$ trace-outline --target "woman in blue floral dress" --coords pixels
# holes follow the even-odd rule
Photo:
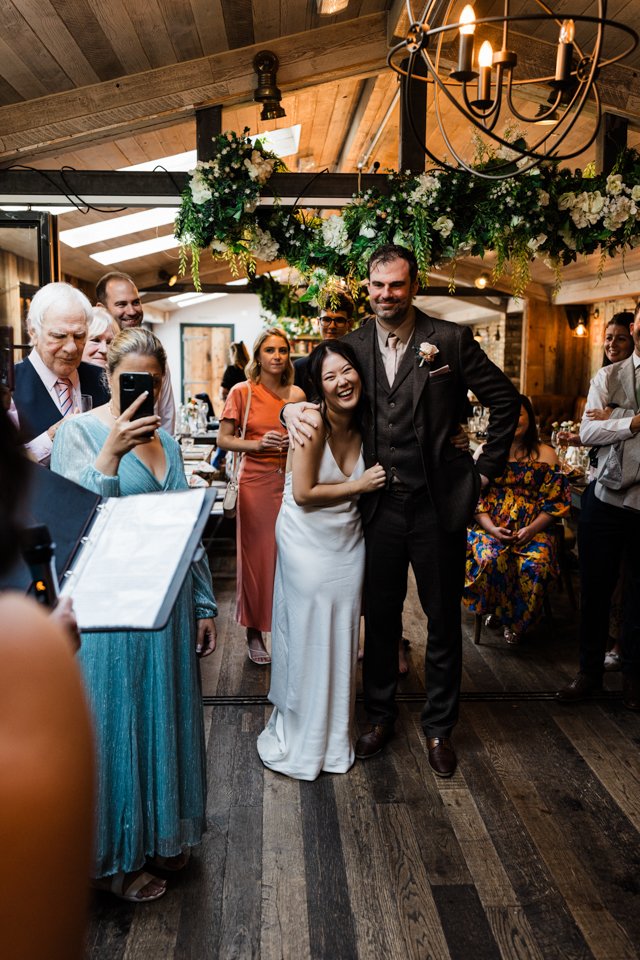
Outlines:
[[[491,615],[493,625],[502,625],[507,643],[515,644],[538,620],[547,583],[559,575],[554,534],[550,528],[554,521],[568,512],[570,505],[570,493],[567,478],[561,471],[553,448],[540,442],[533,410],[527,397],[521,395],[521,412],[505,471],[485,489],[478,503],[474,525],[468,532],[468,540],[464,603],[474,614]]]

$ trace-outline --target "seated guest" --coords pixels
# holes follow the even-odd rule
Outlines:
[[[119,332],[119,328],[109,313],[103,307],[94,307],[92,319],[89,325],[87,339],[82,358],[84,362],[92,363],[105,369],[108,346]]]
[[[94,875],[98,886],[125,900],[142,903],[163,896],[167,885],[154,874],[154,868],[176,870],[186,865],[191,846],[199,843],[206,826],[205,805],[206,792],[204,730],[197,655],[206,656],[216,647],[216,609],[207,560],[193,562],[165,628],[157,631],[85,633],[78,656],[94,718],[98,751],[97,837]],[[146,393],[123,411],[119,405],[119,378],[123,372],[146,372],[152,375],[156,397],[160,392],[167,359],[159,339],[144,329],[128,329],[119,334],[108,349],[107,370],[112,397],[109,403],[62,425],[55,438],[51,468],[98,494],[109,497],[187,489],[179,445],[160,426],[159,416],[133,418]]]
[[[141,326],[144,319],[144,314],[139,292],[133,279],[127,273],[111,272],[103,276],[96,285],[96,306],[105,308],[112,317],[120,330]],[[161,418],[162,427],[169,433],[173,435],[175,426],[175,405],[170,374],[168,369],[163,379],[161,392],[155,406]]]
[[[502,626],[508,644],[516,644],[539,618],[545,590],[549,581],[558,576],[555,541],[550,525],[570,509],[570,493],[567,478],[561,473],[553,447],[540,442],[532,406],[527,397],[521,396],[521,412],[505,471],[483,491],[475,515],[476,526],[469,530],[465,585],[463,602],[473,613],[492,616],[495,624]]]
[[[27,319],[33,350],[26,360],[16,364],[14,400],[23,434],[30,452],[39,463],[48,464],[54,436],[64,418],[80,410],[80,394],[90,394],[95,406],[105,403],[109,395],[100,370],[96,366],[82,361],[82,356],[92,315],[91,303],[81,291],[65,283],[55,282],[42,287],[32,299]]]
[[[335,308],[329,303],[321,311],[318,322],[322,341],[338,339],[351,331],[354,308],[353,302],[347,295],[339,294]],[[310,400],[310,384],[307,378],[307,374],[310,355],[295,359],[293,363],[294,371],[294,384],[303,390]]]

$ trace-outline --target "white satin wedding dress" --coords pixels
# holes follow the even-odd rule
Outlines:
[[[258,752],[265,766],[296,779],[313,780],[322,772],[345,773],[355,761],[352,734],[356,670],[365,552],[360,516],[356,499],[324,507],[299,507],[293,498],[291,473],[287,474],[283,500],[276,526],[278,556],[275,579],[272,630],[272,656],[270,700],[275,707],[266,727],[258,739]],[[365,470],[361,454],[350,478],[341,473],[327,442],[323,452],[318,477],[319,483],[336,483],[360,477]]]

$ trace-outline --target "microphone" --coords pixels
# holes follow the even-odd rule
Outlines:
[[[20,541],[22,555],[30,570],[33,582],[33,587],[36,601],[50,608],[54,608],[57,604],[59,597],[59,584],[54,561],[55,551],[55,545],[52,541],[47,525],[39,524],[27,527],[22,530]]]

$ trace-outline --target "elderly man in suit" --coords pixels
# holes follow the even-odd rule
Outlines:
[[[579,634],[580,664],[578,676],[556,693],[560,702],[573,704],[601,693],[611,599],[623,562],[623,626],[621,639],[624,707],[636,711],[640,711],[640,485],[637,481],[638,443],[635,438],[640,431],[640,300],[636,306],[630,330],[634,343],[634,352],[627,359],[601,368],[592,379],[580,432],[581,441],[586,445],[598,447],[598,478],[589,485],[582,497],[578,534],[581,593],[581,605]],[[592,417],[592,411],[615,407],[612,418],[603,420]],[[623,461],[618,477],[610,466],[613,452]]]
[[[87,297],[79,290],[66,283],[55,282],[46,285],[38,291],[32,299],[27,319],[33,350],[25,360],[16,364],[14,400],[26,445],[36,460],[44,465],[49,463],[55,432],[65,417],[81,410],[81,394],[91,395],[94,406],[104,404],[110,398],[107,385],[100,367],[81,361],[93,308]]]
[[[113,271],[102,276],[96,285],[96,306],[106,309],[121,330],[141,326],[144,319],[143,307],[137,287],[133,279],[127,274]],[[171,378],[167,369],[167,374],[163,378],[161,391],[157,403],[157,413],[161,418],[161,425],[168,433],[173,434],[175,425],[175,406]]]
[[[411,250],[390,244],[375,251],[369,262],[369,299],[375,320],[346,336],[363,369],[367,411],[363,442],[366,466],[381,463],[387,473],[387,488],[360,498],[366,545],[364,687],[365,704],[371,728],[356,742],[356,756],[367,759],[380,751],[393,735],[397,710],[395,699],[398,674],[398,646],[402,633],[402,614],[409,564],[414,570],[420,601],[429,622],[425,668],[427,698],[421,720],[427,740],[429,765],[438,776],[452,776],[457,760],[450,738],[458,717],[462,654],[461,611],[467,528],[476,505],[481,484],[500,474],[505,464],[519,414],[520,398],[514,386],[480,349],[469,328],[427,316],[412,305],[418,289],[417,262]],[[464,417],[469,388],[491,412],[488,437],[476,465],[469,454],[450,443]],[[285,415],[302,425],[304,414],[286,407]]]

